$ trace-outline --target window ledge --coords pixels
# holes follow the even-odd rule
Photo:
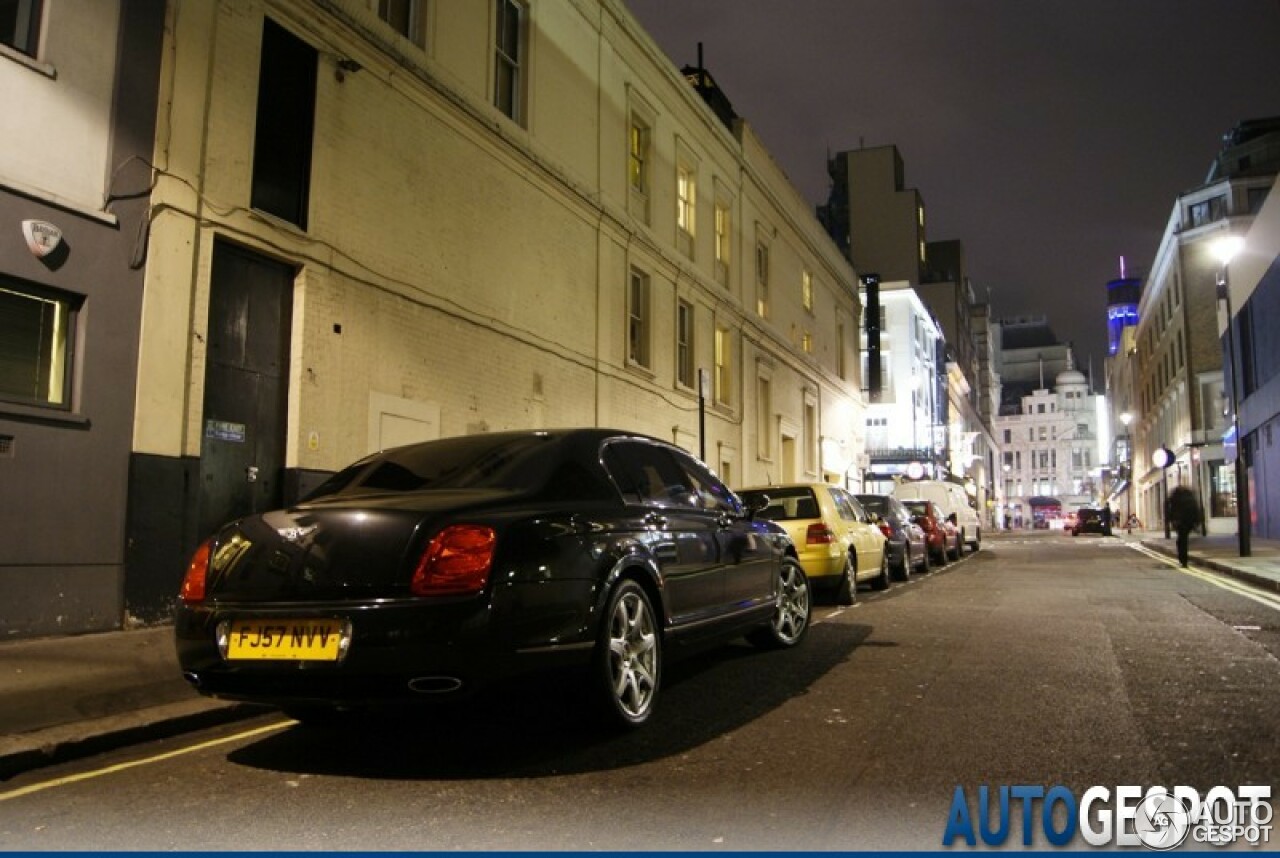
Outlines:
[[[0,56],[24,66],[35,72],[56,80],[57,76],[56,68],[51,64],[41,62],[7,45],[0,44]]]
[[[88,428],[90,424],[89,418],[85,415],[79,413],[52,408],[22,405],[16,403],[0,402],[0,418],[6,418],[24,422],[36,422],[78,428]]]

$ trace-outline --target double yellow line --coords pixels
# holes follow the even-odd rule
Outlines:
[[[1189,566],[1184,568],[1179,565],[1176,560],[1166,555],[1136,543],[1131,543],[1131,547],[1155,559],[1159,560],[1177,571],[1199,579],[1205,582],[1245,597],[1280,612],[1280,597],[1268,593],[1236,580],[1221,572],[1209,572]]]

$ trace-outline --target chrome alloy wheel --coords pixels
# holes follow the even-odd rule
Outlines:
[[[636,722],[644,720],[648,715],[657,692],[660,660],[660,647],[650,606],[640,587],[633,585],[625,589],[615,603],[609,625],[608,638],[608,653],[609,675],[616,704],[625,719]]]
[[[790,562],[782,563],[779,573],[779,589],[777,609],[773,623],[774,633],[780,644],[791,645],[799,640],[808,626],[810,615],[810,592],[807,577],[797,564]]]

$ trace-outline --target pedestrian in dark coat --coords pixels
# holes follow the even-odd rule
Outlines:
[[[1193,492],[1186,486],[1177,486],[1170,492],[1166,502],[1166,519],[1177,534],[1177,554],[1180,565],[1185,568],[1188,564],[1189,533],[1202,521],[1202,514],[1198,500]]]

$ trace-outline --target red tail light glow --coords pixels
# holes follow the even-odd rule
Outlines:
[[[204,602],[206,593],[206,586],[211,550],[212,538],[203,542],[194,553],[186,572],[179,595],[182,602],[189,604]]]
[[[819,522],[808,526],[806,537],[806,543],[811,545],[816,544],[829,544],[834,542],[835,538],[834,534],[826,524]]]
[[[891,539],[893,536],[893,532],[891,526],[887,523],[881,522],[878,527],[885,537]]]
[[[474,525],[453,525],[444,529],[434,537],[421,557],[412,579],[410,589],[414,595],[476,594],[483,589],[490,573],[496,544],[496,532],[490,527]]]

